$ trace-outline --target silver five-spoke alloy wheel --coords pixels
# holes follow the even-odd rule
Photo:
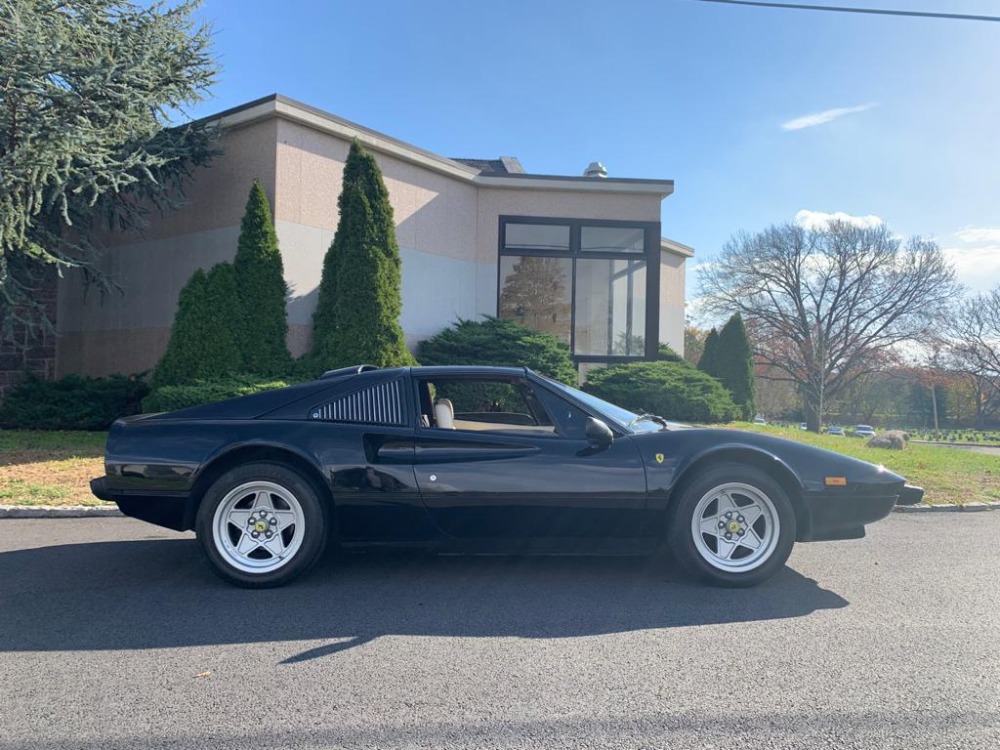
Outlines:
[[[745,572],[763,565],[770,557],[776,548],[781,531],[779,515],[772,500],[757,487],[737,482],[728,482],[712,488],[700,498],[691,517],[691,530],[695,548],[704,561],[718,570],[735,573]]]
[[[293,559],[301,546],[305,532],[305,519],[301,503],[290,490],[270,481],[256,480],[241,484],[228,492],[217,506],[212,523],[212,540],[219,555],[232,567],[246,573],[264,574],[277,570]]]

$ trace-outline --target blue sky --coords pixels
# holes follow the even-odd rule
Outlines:
[[[878,217],[899,234],[935,237],[955,262],[962,280],[977,290],[1000,283],[1000,23],[974,23],[736,7],[684,0],[632,1],[504,0],[500,2],[324,2],[304,0],[205,0],[199,15],[212,23],[222,71],[210,98],[190,113],[200,117],[276,91],[445,156],[478,157],[517,156],[529,172],[574,175],[595,159],[603,162],[612,176],[675,179],[676,193],[662,203],[663,234],[696,248],[698,261],[708,260],[733,233],[791,220],[821,221],[825,212]],[[826,0],[826,4],[1000,15],[1000,0]],[[689,298],[697,292],[695,273],[689,273]]]

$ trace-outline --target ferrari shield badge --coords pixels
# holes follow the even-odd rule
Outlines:
[[[663,453],[656,453],[655,456],[655,460],[657,464],[661,464],[664,462],[665,458]]]

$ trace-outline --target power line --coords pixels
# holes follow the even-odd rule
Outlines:
[[[785,9],[821,11],[864,14],[958,20],[989,22],[1000,22],[1000,16],[993,16],[932,12],[866,8],[854,7],[844,7],[776,2],[767,2],[760,0],[696,0],[701,2]]]

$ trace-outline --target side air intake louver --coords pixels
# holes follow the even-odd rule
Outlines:
[[[325,405],[314,408],[310,415],[310,419],[344,422],[385,424],[390,425],[405,425],[401,381],[396,380],[372,386],[339,398]]]

